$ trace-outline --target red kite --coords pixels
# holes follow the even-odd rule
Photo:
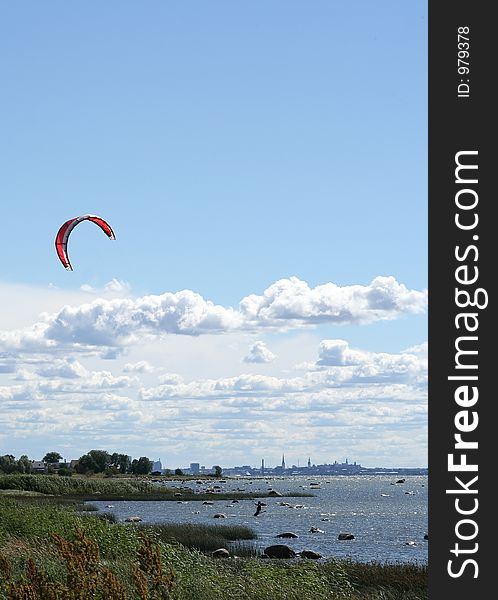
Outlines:
[[[111,227],[105,220],[98,216],[94,215],[85,215],[73,218],[67,221],[60,227],[55,240],[56,251],[59,258],[66,270],[73,270],[67,254],[67,247],[69,236],[76,225],[85,220],[91,221],[100,227],[111,240],[116,240],[115,235]]]

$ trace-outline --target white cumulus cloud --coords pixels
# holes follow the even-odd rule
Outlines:
[[[351,349],[345,340],[336,339],[332,340],[323,340],[319,347],[319,357],[315,366],[327,368],[331,381],[335,378],[338,382],[374,380],[383,381],[387,379],[396,380],[409,378],[414,382],[425,383],[427,378],[427,357],[423,355],[424,344],[417,347],[418,352],[410,352],[409,349],[397,354],[367,352],[367,351]]]
[[[338,324],[357,324],[368,323],[379,320],[394,319],[405,313],[419,313],[425,310],[427,303],[427,291],[408,290],[405,285],[398,283],[394,277],[378,276],[368,286],[354,285],[340,287],[331,282],[311,288],[307,283],[295,277],[279,280],[266,289],[263,295],[251,295],[240,301],[240,309],[247,323],[288,326],[292,323],[318,324],[326,322]]]
[[[37,370],[37,373],[41,376],[47,378],[52,378],[57,377],[74,379],[84,377],[89,374],[88,373],[84,366],[76,360],[68,359],[56,360],[49,364]]]
[[[273,361],[277,356],[267,348],[266,344],[262,341],[256,341],[251,347],[248,355],[244,357],[243,361],[247,363],[268,363]]]
[[[152,367],[146,360],[142,360],[135,363],[127,363],[123,368],[123,372],[128,373],[150,373],[154,371],[154,367]]]

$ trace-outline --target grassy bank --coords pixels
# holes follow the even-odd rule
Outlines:
[[[0,475],[0,491],[15,496],[15,492],[61,496],[86,500],[98,499],[103,500],[162,500],[166,501],[191,500],[212,500],[251,499],[269,497],[269,492],[254,493],[236,492],[211,494],[207,493],[198,493],[190,489],[176,489],[163,486],[158,486],[146,480],[114,478],[107,479],[75,476],[70,477],[54,475],[13,474],[9,475]],[[297,492],[285,496],[300,497],[309,497],[313,494]]]
[[[38,599],[69,600],[92,597],[98,600],[152,600],[156,598],[177,600],[310,600],[426,600],[426,570],[412,565],[365,565],[344,561],[319,562],[302,560],[287,561],[265,560],[257,558],[216,559],[176,542],[182,537],[186,544],[202,539],[205,532],[165,526],[149,527],[109,523],[91,513],[82,515],[66,504],[36,503],[38,499],[25,497],[22,501],[0,497],[0,600]],[[214,526],[222,546],[226,547],[231,538],[246,539],[253,535],[249,529]]]
[[[178,543],[188,548],[198,550],[202,552],[211,552],[220,548],[232,549],[235,554],[256,555],[256,549],[254,545],[238,543],[234,546],[233,542],[254,540],[258,537],[255,532],[248,527],[235,525],[210,525],[176,524],[159,524],[138,526],[145,533],[167,544]]]

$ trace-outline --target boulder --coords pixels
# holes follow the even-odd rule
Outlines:
[[[227,518],[227,515],[222,513],[217,513],[213,515],[213,518]]]
[[[355,539],[353,534],[348,532],[342,532],[341,534],[340,532],[337,539],[340,540],[351,540]]]
[[[230,502],[234,503],[239,503],[239,500],[235,499]]]
[[[316,560],[322,558],[322,555],[317,552],[310,550],[304,550],[299,553],[302,558],[310,559],[314,559]]]
[[[275,497],[282,497],[282,494],[275,490],[272,490],[268,492],[268,496]]]
[[[424,536],[424,540],[428,540],[429,538],[428,534],[425,534]]]
[[[314,527],[314,526],[310,528],[310,533],[324,533],[324,530],[322,530],[317,527]]]
[[[276,535],[277,538],[296,538],[300,537],[296,534],[292,532],[286,532]]]
[[[141,522],[142,520],[143,519],[137,516],[132,516],[125,519],[125,522]]]
[[[286,559],[291,558],[295,558],[296,554],[289,546],[277,544],[278,545],[273,545],[268,547],[264,549],[264,553],[270,558]]]
[[[201,504],[206,505],[213,505],[213,502],[211,501],[205,501]]]
[[[212,552],[212,557],[217,558],[229,558],[230,554],[228,550],[224,548],[219,548]]]
[[[405,483],[405,478],[403,478],[398,480],[397,479],[396,483]]]

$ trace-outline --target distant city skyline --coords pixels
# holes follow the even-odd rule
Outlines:
[[[347,456],[343,460],[336,459],[317,461],[312,461],[310,456],[304,461],[298,460],[287,460],[284,453],[280,462],[271,463],[262,458],[260,464],[249,463],[244,461],[239,465],[227,463],[228,461],[221,460],[212,465],[203,464],[200,462],[191,462],[183,464],[164,460],[160,457],[148,456],[153,464],[152,470],[162,469],[165,470],[174,470],[179,468],[183,470],[189,470],[196,472],[213,469],[216,464],[224,469],[233,469],[249,467],[254,470],[261,469],[271,470],[280,468],[284,469],[301,468],[309,468],[317,466],[334,464],[349,465],[359,465],[366,468],[409,468],[405,465],[394,463],[386,465],[364,465],[358,460],[350,460]],[[77,460],[78,457],[63,457],[60,462],[67,462]],[[412,468],[426,469],[426,465],[419,464]],[[128,455],[130,460],[135,457]]]

